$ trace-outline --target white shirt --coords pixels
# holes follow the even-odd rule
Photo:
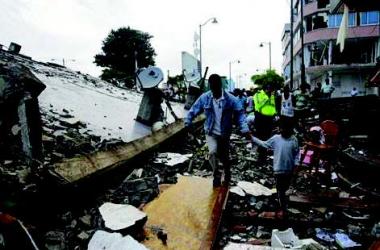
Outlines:
[[[283,95],[282,93],[281,104],[281,115],[289,117],[294,117],[294,109],[292,101],[292,95],[290,92],[289,95],[288,99],[285,99],[284,93]]]
[[[220,98],[219,99],[215,99],[213,96],[213,101],[214,119],[215,117],[212,133],[216,135],[221,135],[221,122],[223,110],[223,106],[224,94],[222,90],[222,94]]]

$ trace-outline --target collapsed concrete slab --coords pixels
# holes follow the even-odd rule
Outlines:
[[[182,120],[180,120],[156,132],[144,137],[128,143],[124,145],[116,147],[114,149],[107,151],[96,152],[92,154],[76,157],[71,159],[67,159],[54,165],[54,172],[66,180],[66,181],[71,183],[92,175],[98,172],[109,170],[127,163],[130,159],[159,145],[168,139],[180,133],[184,129],[184,124]]]

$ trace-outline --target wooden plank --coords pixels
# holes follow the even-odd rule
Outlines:
[[[211,217],[207,228],[207,232],[205,236],[202,241],[201,245],[199,249],[214,249],[215,243],[218,233],[222,217],[228,198],[229,191],[229,187],[225,187],[223,186],[217,189],[216,189],[218,193],[217,198],[215,202]]]
[[[67,159],[54,165],[54,172],[68,182],[72,183],[97,173],[98,174],[115,168],[124,164],[132,158],[157,146],[173,136],[177,135],[180,131],[184,129],[184,124],[183,120],[179,120],[147,136],[114,148],[114,149],[107,151],[101,151],[90,154],[84,155],[70,159]],[[203,117],[199,117],[194,123],[199,124],[203,119]]]
[[[147,215],[148,219],[145,232],[147,237],[143,244],[150,249],[180,250],[182,249],[186,250],[211,249],[216,237],[228,191],[228,187],[213,188],[212,179],[196,177],[183,176],[179,178],[177,183],[171,186],[166,190],[156,199],[144,207],[144,211]],[[154,231],[158,227],[168,234],[166,245],[159,239]]]

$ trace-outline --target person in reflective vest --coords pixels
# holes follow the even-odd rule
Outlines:
[[[272,133],[274,118],[277,113],[273,86],[270,84],[266,84],[261,91],[257,92],[253,97],[255,108],[255,121],[254,126],[256,133],[256,137],[262,140],[266,140],[270,138]],[[265,148],[259,147],[257,153],[258,151],[258,163],[264,163],[266,159],[267,151]]]

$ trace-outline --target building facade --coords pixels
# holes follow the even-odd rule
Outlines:
[[[380,57],[380,12],[377,10],[355,11],[350,11],[348,20],[349,26],[343,52],[341,52],[337,40],[338,32],[342,19],[343,13],[330,13],[330,0],[295,0],[293,7],[294,18],[293,29],[293,88],[298,88],[301,82],[301,56],[303,51],[305,70],[305,81],[313,87],[319,82],[323,84],[328,78],[330,83],[336,88],[332,97],[342,97],[349,96],[353,86],[359,90],[359,95],[374,94],[377,90],[370,88],[366,88],[366,83],[375,70],[376,66],[376,59]],[[282,69],[286,82],[290,83],[290,64],[291,60],[290,51],[290,24],[286,24],[282,35],[283,61]],[[303,47],[301,40],[301,26],[304,30],[304,42]],[[303,19],[301,16],[301,1],[303,1]]]

